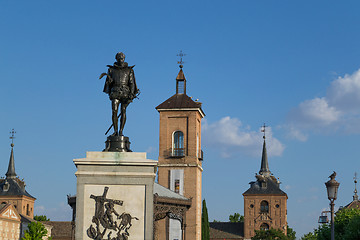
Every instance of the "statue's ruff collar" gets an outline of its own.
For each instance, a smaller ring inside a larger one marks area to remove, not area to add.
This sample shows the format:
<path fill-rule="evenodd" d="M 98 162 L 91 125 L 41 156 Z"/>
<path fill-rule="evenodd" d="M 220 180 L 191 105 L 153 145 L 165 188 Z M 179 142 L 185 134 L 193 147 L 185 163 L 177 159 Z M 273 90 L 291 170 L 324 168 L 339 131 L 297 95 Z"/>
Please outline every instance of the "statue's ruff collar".
<path fill-rule="evenodd" d="M 129 67 L 128 65 L 128 63 L 127 62 L 123 62 L 122 64 L 117 63 L 119 62 L 114 62 L 114 63 L 113 67 L 112 65 L 107 65 L 107 67 L 112 68 L 125 68 Z M 135 65 L 131 66 L 130 67 L 131 68 L 133 68 Z"/>

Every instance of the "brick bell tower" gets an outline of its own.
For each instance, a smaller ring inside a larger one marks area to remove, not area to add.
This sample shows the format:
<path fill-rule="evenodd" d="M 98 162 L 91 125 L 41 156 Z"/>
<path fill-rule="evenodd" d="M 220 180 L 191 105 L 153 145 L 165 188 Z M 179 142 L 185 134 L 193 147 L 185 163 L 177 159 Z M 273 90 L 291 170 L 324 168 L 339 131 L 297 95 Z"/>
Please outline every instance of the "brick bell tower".
<path fill-rule="evenodd" d="M 180 240 L 184 239 L 191 240 L 201 240 L 201 213 L 202 167 L 203 153 L 201 149 L 201 120 L 205 115 L 201 107 L 201 103 L 192 100 L 192 98 L 186 95 L 186 80 L 182 68 L 182 59 L 180 62 L 180 70 L 176 79 L 176 94 L 171 97 L 156 107 L 160 115 L 159 151 L 158 166 L 158 183 L 163 186 L 171 190 L 192 200 L 191 208 L 186 212 L 186 222 L 183 237 L 179 220 L 167 219 L 158 224 L 166 225 L 160 228 L 167 231 L 160 233 L 159 239 L 170 240 Z"/>
<path fill-rule="evenodd" d="M 265 133 L 265 124 L 262 131 L 264 134 L 263 150 L 262 154 L 261 167 L 259 173 L 255 175 L 257 181 L 250 182 L 250 188 L 243 193 L 244 199 L 244 239 L 251 239 L 255 234 L 255 230 L 267 230 L 271 228 L 282 230 L 287 235 L 287 201 L 288 197 L 287 194 L 280 189 L 280 181 L 270 172 L 269 167 L 266 148 Z"/>

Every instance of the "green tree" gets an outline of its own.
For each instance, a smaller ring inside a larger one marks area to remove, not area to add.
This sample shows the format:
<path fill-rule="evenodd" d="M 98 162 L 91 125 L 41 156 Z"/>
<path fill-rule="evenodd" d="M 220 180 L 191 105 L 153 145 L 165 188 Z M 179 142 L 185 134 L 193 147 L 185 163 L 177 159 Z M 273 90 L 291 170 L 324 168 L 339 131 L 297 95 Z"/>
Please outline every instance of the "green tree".
<path fill-rule="evenodd" d="M 343 239 L 344 234 L 345 236 L 346 228 L 354 217 L 360 216 L 360 209 L 342 209 L 337 212 L 335 218 L 335 238 L 339 239 Z"/>
<path fill-rule="evenodd" d="M 296 238 L 296 233 L 293 229 L 288 226 L 287 227 L 287 235 L 286 235 L 288 240 L 295 240 Z"/>
<path fill-rule="evenodd" d="M 44 215 L 36 215 L 35 217 L 34 215 L 34 220 L 39 221 L 50 221 L 50 219 L 49 219 Z"/>
<path fill-rule="evenodd" d="M 360 237 L 355 237 L 360 235 L 360 209 L 342 209 L 337 212 L 334 220 L 335 235 L 335 239 L 347 240 L 348 239 L 360 239 Z M 313 231 L 313 233 L 309 233 L 305 235 L 300 239 L 304 240 L 314 240 L 312 239 L 321 240 L 327 240 L 331 238 L 331 231 L 330 224 L 323 224 Z"/>
<path fill-rule="evenodd" d="M 308 232 L 310 233 L 306 234 L 302 237 L 301 238 L 300 240 L 317 240 L 317 234 L 312 232 Z"/>
<path fill-rule="evenodd" d="M 350 221 L 348 225 L 346 226 L 344 236 L 343 234 L 343 239 L 345 240 L 349 240 L 360 239 L 360 215 L 356 216 L 354 216 Z"/>
<path fill-rule="evenodd" d="M 206 202 L 204 198 L 202 205 L 202 223 L 201 227 L 202 233 L 202 240 L 209 240 L 210 238 L 210 229 L 208 217 L 208 213 L 206 205 Z"/>
<path fill-rule="evenodd" d="M 234 213 L 234 215 L 230 215 L 229 217 L 229 221 L 232 222 L 244 222 L 244 216 L 242 216 L 242 215 L 238 213 Z"/>
<path fill-rule="evenodd" d="M 28 228 L 29 229 L 25 230 L 24 237 L 23 236 L 22 240 L 41 240 L 42 238 L 43 237 L 47 235 L 47 231 L 44 226 L 44 225 L 39 222 L 32 222 L 28 224 Z M 51 239 L 50 237 L 49 239 Z"/>
<path fill-rule="evenodd" d="M 250 239 L 254 240 L 288 240 L 287 236 L 280 230 L 279 229 L 275 229 L 271 228 L 270 230 L 255 230 L 255 236 Z"/>

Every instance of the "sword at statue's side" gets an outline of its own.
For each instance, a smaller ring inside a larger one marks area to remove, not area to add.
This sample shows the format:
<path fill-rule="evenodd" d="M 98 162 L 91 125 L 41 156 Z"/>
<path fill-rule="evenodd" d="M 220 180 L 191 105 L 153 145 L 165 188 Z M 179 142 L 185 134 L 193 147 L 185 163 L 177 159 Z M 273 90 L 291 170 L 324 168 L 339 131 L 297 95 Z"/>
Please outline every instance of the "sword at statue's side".
<path fill-rule="evenodd" d="M 111 129 L 113 126 L 113 124 L 111 124 L 111 125 L 106 132 L 105 135 L 107 135 L 107 134 Z M 118 119 L 120 117 L 121 113 L 118 115 Z"/>

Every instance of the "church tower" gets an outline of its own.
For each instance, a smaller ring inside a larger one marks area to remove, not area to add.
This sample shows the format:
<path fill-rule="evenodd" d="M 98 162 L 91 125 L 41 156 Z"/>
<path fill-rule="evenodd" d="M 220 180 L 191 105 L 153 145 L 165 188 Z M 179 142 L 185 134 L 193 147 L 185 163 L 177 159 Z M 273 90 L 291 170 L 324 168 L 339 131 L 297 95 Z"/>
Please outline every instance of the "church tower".
<path fill-rule="evenodd" d="M 28 217 L 33 218 L 34 202 L 36 199 L 28 193 L 25 189 L 26 184 L 22 179 L 21 181 L 15 172 L 14 152 L 13 149 L 14 145 L 12 141 L 11 146 L 11 151 L 10 158 L 8 166 L 8 169 L 6 173 L 6 177 L 0 179 L 0 204 L 12 204 L 16 209 L 18 213 Z M 11 139 L 14 139 L 14 130 L 12 130 L 12 134 Z"/>
<path fill-rule="evenodd" d="M 261 167 L 259 173 L 255 176 L 257 181 L 250 182 L 250 188 L 243 193 L 244 199 L 244 235 L 245 239 L 251 239 L 255 234 L 255 230 L 267 230 L 271 228 L 282 230 L 287 235 L 287 194 L 280 189 L 280 181 L 270 172 L 269 167 L 266 148 L 265 133 L 265 125 L 263 131 L 264 132 L 263 153 L 262 151 Z"/>
<path fill-rule="evenodd" d="M 192 200 L 191 207 L 186 214 L 186 224 L 183 237 L 182 234 L 179 221 L 171 219 L 167 219 L 161 223 L 166 225 L 161 229 L 167 229 L 165 233 L 160 233 L 159 239 L 170 240 L 180 239 L 197 240 L 201 240 L 201 209 L 202 167 L 203 153 L 201 149 L 201 121 L 204 115 L 200 102 L 194 101 L 186 93 L 186 80 L 181 64 L 180 69 L 176 79 L 176 93 L 158 106 L 156 108 L 160 115 L 159 151 L 158 166 L 158 180 L 159 184 L 171 190 Z"/>

